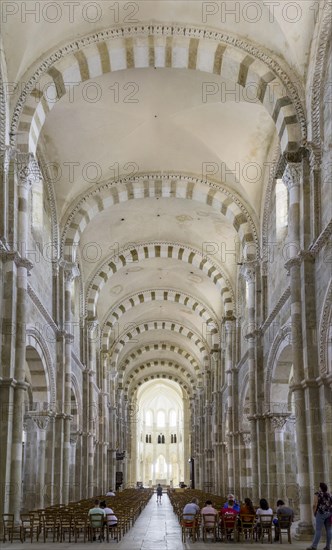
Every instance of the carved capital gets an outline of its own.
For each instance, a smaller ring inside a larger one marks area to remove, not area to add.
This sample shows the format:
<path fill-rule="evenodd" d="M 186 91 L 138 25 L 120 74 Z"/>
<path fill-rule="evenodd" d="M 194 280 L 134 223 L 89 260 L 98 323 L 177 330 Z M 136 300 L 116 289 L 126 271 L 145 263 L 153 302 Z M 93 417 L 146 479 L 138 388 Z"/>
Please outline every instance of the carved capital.
<path fill-rule="evenodd" d="M 275 413 L 271 413 L 271 414 L 267 416 L 271 419 L 271 424 L 274 431 L 283 431 L 283 429 L 286 423 L 288 418 L 290 415 L 290 413 L 281 413 L 277 414 Z"/>
<path fill-rule="evenodd" d="M 16 163 L 18 180 L 18 184 L 24 186 L 31 187 L 34 183 L 38 183 L 41 179 L 41 174 L 40 169 L 38 163 L 34 157 L 31 153 L 27 153 L 17 152 L 16 157 Z"/>
<path fill-rule="evenodd" d="M 295 186 L 299 186 L 301 182 L 302 172 L 302 165 L 299 163 L 292 162 L 288 162 L 285 169 L 282 179 L 288 190 Z"/>
<path fill-rule="evenodd" d="M 243 441 L 245 446 L 248 447 L 250 446 L 251 442 L 251 436 L 250 432 L 244 432 L 242 435 Z"/>
<path fill-rule="evenodd" d="M 74 279 L 80 275 L 80 271 L 76 263 L 74 262 L 70 262 L 63 259 L 60 259 L 59 264 L 61 268 L 62 266 L 63 272 L 64 270 L 65 281 L 69 283 L 73 281 Z"/>
<path fill-rule="evenodd" d="M 28 413 L 30 417 L 39 430 L 47 430 L 50 419 L 50 415 L 48 412 L 44 414 L 42 413 L 36 414 L 32 413 Z"/>
<path fill-rule="evenodd" d="M 317 145 L 312 142 L 307 142 L 306 146 L 309 154 L 309 161 L 311 170 L 320 170 L 321 166 L 322 158 L 322 154 L 321 149 Z"/>
<path fill-rule="evenodd" d="M 242 268 L 242 273 L 247 283 L 255 283 L 256 279 L 256 272 L 255 265 L 253 264 L 244 264 L 244 265 Z"/>

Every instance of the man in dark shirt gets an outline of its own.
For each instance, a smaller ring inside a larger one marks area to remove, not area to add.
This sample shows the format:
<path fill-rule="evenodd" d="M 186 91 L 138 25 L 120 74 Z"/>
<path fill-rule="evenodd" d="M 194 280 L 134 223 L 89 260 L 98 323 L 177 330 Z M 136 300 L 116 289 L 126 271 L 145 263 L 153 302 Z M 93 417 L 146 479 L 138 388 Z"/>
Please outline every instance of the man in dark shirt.
<path fill-rule="evenodd" d="M 293 509 L 288 506 L 286 506 L 283 500 L 278 500 L 277 503 L 277 507 L 276 511 L 277 515 L 287 516 L 287 520 L 289 516 L 290 517 L 292 523 L 294 520 L 294 513 Z M 275 541 L 278 541 L 280 532 L 278 519 L 274 519 L 275 529 Z"/>

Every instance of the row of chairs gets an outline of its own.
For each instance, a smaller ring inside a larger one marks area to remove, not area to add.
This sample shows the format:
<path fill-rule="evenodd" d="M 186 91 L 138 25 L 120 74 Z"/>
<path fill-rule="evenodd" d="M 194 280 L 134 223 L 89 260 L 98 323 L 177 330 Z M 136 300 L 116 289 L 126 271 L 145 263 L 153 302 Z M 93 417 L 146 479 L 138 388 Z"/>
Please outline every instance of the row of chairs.
<path fill-rule="evenodd" d="M 234 518 L 227 518 L 227 516 L 222 516 L 211 514 L 200 514 L 192 515 L 186 514 L 184 518 L 182 513 L 180 521 L 182 532 L 182 541 L 186 542 L 187 537 L 190 536 L 193 542 L 200 539 L 200 535 L 204 542 L 209 539 L 215 542 L 218 540 L 227 542 L 232 540 L 238 542 L 250 542 L 259 541 L 263 543 L 266 536 L 268 542 L 272 543 L 273 537 L 273 527 L 275 527 L 279 542 L 282 543 L 282 536 L 286 531 L 288 543 L 291 543 L 291 520 L 289 516 L 277 515 L 278 525 L 276 528 L 273 522 L 273 516 L 267 515 L 239 517 L 234 522 Z"/>
<path fill-rule="evenodd" d="M 134 489 L 128 489 L 108 499 L 104 496 L 96 497 L 107 501 L 107 505 L 111 507 L 117 518 L 117 525 L 109 525 L 115 518 L 109 517 L 105 523 L 101 522 L 97 529 L 93 516 L 88 516 L 88 511 L 92 508 L 94 499 L 86 499 L 66 505 L 56 505 L 43 509 L 32 511 L 21 515 L 19 526 L 14 523 L 14 514 L 3 514 L 2 518 L 3 528 L 3 541 L 21 540 L 22 543 L 28 539 L 32 542 L 41 540 L 45 543 L 50 541 L 69 542 L 76 542 L 83 539 L 83 542 L 91 541 L 95 538 L 100 537 L 109 541 L 110 537 L 119 542 L 124 534 L 130 529 L 151 497 L 153 490 L 138 491 Z"/>

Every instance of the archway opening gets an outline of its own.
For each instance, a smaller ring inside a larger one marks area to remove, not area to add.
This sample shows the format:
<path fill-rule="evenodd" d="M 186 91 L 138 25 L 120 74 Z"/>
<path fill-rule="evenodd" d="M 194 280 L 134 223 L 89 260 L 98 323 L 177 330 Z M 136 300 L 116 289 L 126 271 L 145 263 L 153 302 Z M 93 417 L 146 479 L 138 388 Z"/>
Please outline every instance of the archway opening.
<path fill-rule="evenodd" d="M 137 403 L 140 410 L 136 446 L 136 480 L 143 482 L 143 486 L 151 486 L 160 483 L 164 486 L 179 486 L 180 482 L 185 480 L 187 473 L 185 465 L 189 455 L 189 439 L 188 426 L 185 420 L 189 413 L 184 397 L 183 390 L 175 381 L 155 379 L 143 384 L 137 391 Z"/>

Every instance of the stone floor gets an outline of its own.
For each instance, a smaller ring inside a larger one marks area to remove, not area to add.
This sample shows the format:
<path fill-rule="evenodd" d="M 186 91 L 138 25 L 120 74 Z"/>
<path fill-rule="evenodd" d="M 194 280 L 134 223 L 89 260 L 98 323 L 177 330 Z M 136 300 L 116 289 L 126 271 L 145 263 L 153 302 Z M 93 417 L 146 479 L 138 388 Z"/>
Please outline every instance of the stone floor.
<path fill-rule="evenodd" d="M 108 543 L 104 542 L 85 543 L 81 542 L 76 543 L 57 543 L 47 542 L 45 545 L 43 542 L 35 543 L 26 542 L 24 546 L 31 550 L 36 550 L 43 547 L 50 548 L 54 550 L 65 550 L 69 548 L 80 550 L 82 548 L 86 549 L 97 548 L 101 550 L 112 547 L 122 550 L 181 550 L 185 549 L 204 550 L 210 548 L 230 547 L 234 550 L 245 550 L 270 547 L 272 546 L 265 542 L 264 545 L 256 543 L 251 544 L 237 543 L 232 542 L 228 543 L 220 542 L 214 543 L 211 541 L 204 543 L 201 541 L 193 543 L 189 540 L 183 544 L 181 541 L 181 530 L 175 514 L 174 514 L 168 497 L 164 494 L 162 498 L 162 505 L 157 504 L 155 496 L 153 496 L 133 527 L 118 544 L 114 539 Z M 303 550 L 310 545 L 308 542 L 293 541 L 293 544 L 283 543 L 281 547 L 285 550 Z M 0 541 L 0 549 L 10 549 L 22 548 L 21 542 L 3 543 Z M 280 547 L 280 543 L 272 543 L 275 550 Z"/>

